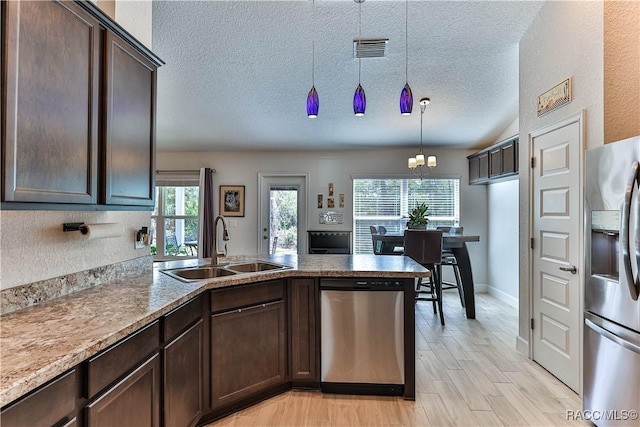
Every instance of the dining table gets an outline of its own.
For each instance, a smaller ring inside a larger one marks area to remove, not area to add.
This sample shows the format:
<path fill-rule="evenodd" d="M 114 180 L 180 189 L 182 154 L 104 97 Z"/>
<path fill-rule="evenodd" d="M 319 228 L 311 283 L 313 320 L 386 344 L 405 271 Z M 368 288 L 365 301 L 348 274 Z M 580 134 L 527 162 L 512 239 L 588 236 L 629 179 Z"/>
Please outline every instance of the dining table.
<path fill-rule="evenodd" d="M 443 233 L 443 250 L 448 250 L 455 256 L 458 265 L 463 292 L 463 297 L 465 304 L 466 317 L 469 319 L 475 319 L 475 303 L 474 284 L 471 263 L 466 243 L 480 242 L 480 236 L 463 234 Z M 374 251 L 376 255 L 403 255 L 404 234 L 376 234 L 372 235 Z"/>

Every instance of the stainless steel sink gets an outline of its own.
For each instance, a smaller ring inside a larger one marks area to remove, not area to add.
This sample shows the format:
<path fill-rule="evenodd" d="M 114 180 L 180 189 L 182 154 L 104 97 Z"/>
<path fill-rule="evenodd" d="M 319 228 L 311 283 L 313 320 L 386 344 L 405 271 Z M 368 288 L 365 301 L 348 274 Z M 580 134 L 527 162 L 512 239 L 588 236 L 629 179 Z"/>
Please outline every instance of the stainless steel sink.
<path fill-rule="evenodd" d="M 162 272 L 179 280 L 186 281 L 200 280 L 205 279 L 234 275 L 237 273 L 220 267 L 206 266 L 201 267 L 181 268 L 176 269 L 162 270 Z"/>
<path fill-rule="evenodd" d="M 239 273 L 267 271 L 271 270 L 282 269 L 290 268 L 290 267 L 278 264 L 268 262 L 260 261 L 251 262 L 226 265 L 226 269 L 235 271 Z"/>

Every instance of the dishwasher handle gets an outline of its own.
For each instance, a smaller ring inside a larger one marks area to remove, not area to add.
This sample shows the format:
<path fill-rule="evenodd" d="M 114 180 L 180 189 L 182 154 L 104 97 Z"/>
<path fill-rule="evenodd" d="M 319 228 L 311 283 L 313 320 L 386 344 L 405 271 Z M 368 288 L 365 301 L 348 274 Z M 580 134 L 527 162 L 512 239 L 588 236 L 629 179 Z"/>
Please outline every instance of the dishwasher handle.
<path fill-rule="evenodd" d="M 321 279 L 319 284 L 320 290 L 354 291 L 400 291 L 404 290 L 404 284 L 402 280 L 386 279 L 355 279 L 357 278 L 345 279 L 337 278 L 335 279 Z"/>

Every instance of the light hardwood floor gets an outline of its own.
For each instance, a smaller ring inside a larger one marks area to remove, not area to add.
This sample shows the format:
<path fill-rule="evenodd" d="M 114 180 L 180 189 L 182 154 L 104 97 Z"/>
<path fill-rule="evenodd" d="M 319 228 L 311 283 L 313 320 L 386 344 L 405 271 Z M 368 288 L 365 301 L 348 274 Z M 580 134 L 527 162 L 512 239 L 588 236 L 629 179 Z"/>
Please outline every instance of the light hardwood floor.
<path fill-rule="evenodd" d="M 442 327 L 429 302 L 418 302 L 416 316 L 416 402 L 410 402 L 398 397 L 381 397 L 326 394 L 313 391 L 290 391 L 222 419 L 208 426 L 473 426 L 540 426 L 593 425 L 584 421 L 580 422 L 567 420 L 567 411 L 577 411 L 582 409 L 581 398 L 553 376 L 515 350 L 515 338 L 517 334 L 517 310 L 486 294 L 476 295 L 476 320 L 466 320 L 455 291 L 446 291 L 444 301 L 446 326 Z"/>

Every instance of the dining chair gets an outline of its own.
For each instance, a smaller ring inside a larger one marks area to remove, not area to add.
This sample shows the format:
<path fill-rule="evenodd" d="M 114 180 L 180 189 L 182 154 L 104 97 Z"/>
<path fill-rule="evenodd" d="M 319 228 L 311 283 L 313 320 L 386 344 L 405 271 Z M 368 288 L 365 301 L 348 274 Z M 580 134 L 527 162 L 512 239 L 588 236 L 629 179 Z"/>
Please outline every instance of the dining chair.
<path fill-rule="evenodd" d="M 385 227 L 381 225 L 382 226 L 378 226 L 378 233 L 383 235 L 387 233 L 387 231 L 386 227 Z"/>
<path fill-rule="evenodd" d="M 442 290 L 453 289 L 457 289 L 462 307 L 465 307 L 464 300 L 464 296 L 459 268 L 456 257 L 451 250 L 443 249 L 442 253 L 441 262 L 442 266 L 451 266 L 455 277 L 455 283 L 442 281 Z M 458 235 L 463 235 L 463 226 L 449 227 L 442 227 L 437 227 L 437 229 L 443 231 L 443 233 Z"/>
<path fill-rule="evenodd" d="M 378 234 L 378 231 L 376 227 L 374 226 L 370 226 L 370 231 L 372 235 Z"/>
<path fill-rule="evenodd" d="M 442 230 L 406 230 L 404 234 L 404 255 L 408 256 L 431 271 L 431 275 L 428 283 L 424 283 L 422 278 L 419 277 L 416 288 L 416 301 L 431 301 L 433 305 L 434 314 L 439 312 L 441 324 L 445 324 L 442 301 L 441 263 L 442 257 Z"/>

